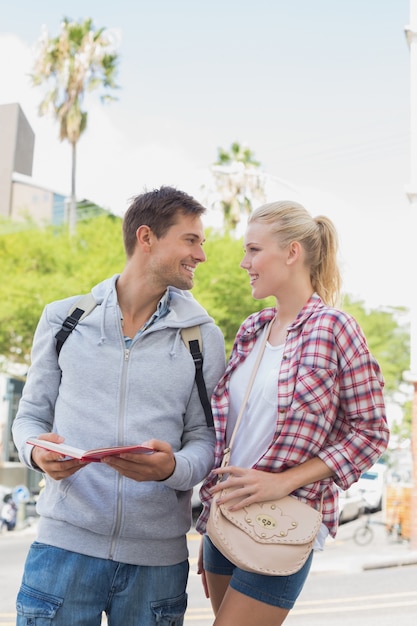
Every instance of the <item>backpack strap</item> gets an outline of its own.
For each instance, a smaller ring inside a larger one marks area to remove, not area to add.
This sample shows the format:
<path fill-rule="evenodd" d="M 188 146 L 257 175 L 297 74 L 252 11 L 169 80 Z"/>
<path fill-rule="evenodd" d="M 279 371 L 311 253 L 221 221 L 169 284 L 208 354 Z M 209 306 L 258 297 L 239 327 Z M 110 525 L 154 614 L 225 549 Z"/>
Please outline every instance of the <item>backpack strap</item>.
<path fill-rule="evenodd" d="M 207 426 L 211 428 L 214 424 L 210 401 L 208 397 L 202 369 L 203 363 L 201 330 L 199 325 L 181 329 L 181 333 L 182 339 L 185 345 L 190 352 L 195 364 L 195 378 L 201 403 L 205 414 Z"/>
<path fill-rule="evenodd" d="M 182 339 L 185 345 L 190 352 L 195 364 L 195 378 L 201 403 L 205 414 L 207 426 L 211 428 L 214 424 L 210 401 L 207 392 L 202 369 L 203 364 L 202 345 L 202 339 L 200 325 L 181 329 L 181 333 Z M 61 328 L 55 336 L 56 340 L 56 347 L 57 355 L 59 355 L 63 345 L 71 333 L 79 322 L 92 312 L 97 305 L 97 303 L 91 292 L 80 297 L 68 312 L 67 318 L 65 319 Z"/>
<path fill-rule="evenodd" d="M 77 324 L 89 314 L 97 306 L 97 302 L 91 292 L 79 298 L 76 303 L 72 306 L 68 312 L 68 315 L 59 331 L 55 336 L 57 341 L 56 345 L 56 349 L 58 356 L 64 343 Z"/>

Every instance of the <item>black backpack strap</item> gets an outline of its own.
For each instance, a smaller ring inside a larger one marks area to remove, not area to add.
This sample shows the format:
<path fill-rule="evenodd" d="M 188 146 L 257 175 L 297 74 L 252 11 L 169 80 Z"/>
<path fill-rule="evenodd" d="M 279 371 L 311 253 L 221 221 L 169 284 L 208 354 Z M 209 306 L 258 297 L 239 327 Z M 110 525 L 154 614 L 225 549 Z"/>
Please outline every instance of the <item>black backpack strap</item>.
<path fill-rule="evenodd" d="M 183 340 L 187 348 L 190 352 L 195 364 L 195 379 L 197 386 L 200 399 L 206 419 L 207 427 L 213 427 L 214 423 L 210 401 L 207 392 L 202 369 L 203 363 L 203 356 L 201 351 L 199 338 L 201 335 L 199 327 L 191 327 L 189 328 L 184 328 L 181 332 Z"/>
<path fill-rule="evenodd" d="M 203 355 L 200 347 L 201 339 L 201 334 L 199 326 L 184 328 L 181 330 L 182 338 L 194 361 L 195 367 L 195 379 L 197 386 L 200 400 L 205 414 L 207 426 L 212 427 L 214 424 L 210 401 L 207 392 L 202 369 L 203 363 Z M 94 309 L 97 304 L 92 294 L 89 293 L 79 299 L 73 307 L 69 310 L 68 315 L 59 331 L 55 336 L 56 340 L 56 347 L 57 355 L 59 355 L 63 345 L 80 320 L 89 314 Z"/>
<path fill-rule="evenodd" d="M 214 424 L 210 401 L 208 397 L 202 369 L 203 359 L 198 340 L 189 341 L 190 352 L 193 358 L 195 365 L 195 378 L 201 403 L 206 417 L 207 426 L 212 427 Z"/>
<path fill-rule="evenodd" d="M 58 357 L 63 345 L 80 320 L 87 316 L 97 305 L 97 303 L 92 293 L 88 293 L 87 295 L 81 296 L 68 312 L 68 315 L 59 331 L 55 336 L 56 340 L 56 348 Z"/>
<path fill-rule="evenodd" d="M 78 323 L 84 311 L 84 309 L 76 308 L 71 315 L 66 318 L 59 332 L 55 335 L 56 341 L 56 349 L 58 356 L 60 352 L 64 343 L 70 334 Z"/>

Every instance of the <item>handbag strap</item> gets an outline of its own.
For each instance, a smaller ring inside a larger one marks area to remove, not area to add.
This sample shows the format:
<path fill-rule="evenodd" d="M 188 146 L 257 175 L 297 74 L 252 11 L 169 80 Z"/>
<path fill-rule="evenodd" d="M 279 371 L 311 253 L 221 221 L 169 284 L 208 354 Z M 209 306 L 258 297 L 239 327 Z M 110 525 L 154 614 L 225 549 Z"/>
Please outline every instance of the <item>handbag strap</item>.
<path fill-rule="evenodd" d="M 256 359 L 245 393 L 236 421 L 229 443 L 229 444 L 223 453 L 223 457 L 221 467 L 228 465 L 232 448 L 237 432 L 239 426 L 241 422 L 246 405 L 254 382 L 259 365 L 263 355 L 264 351 L 270 332 L 271 327 L 275 319 L 275 316 L 269 323 L 265 333 L 264 333 L 260 347 Z"/>

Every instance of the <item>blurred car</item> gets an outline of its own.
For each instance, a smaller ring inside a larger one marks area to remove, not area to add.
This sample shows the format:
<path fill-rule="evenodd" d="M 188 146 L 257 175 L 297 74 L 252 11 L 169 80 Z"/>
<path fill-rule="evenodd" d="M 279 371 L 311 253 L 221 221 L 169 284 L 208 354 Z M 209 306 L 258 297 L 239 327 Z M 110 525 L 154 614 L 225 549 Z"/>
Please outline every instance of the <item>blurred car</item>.
<path fill-rule="evenodd" d="M 366 505 L 366 511 L 371 513 L 379 511 L 382 509 L 382 504 L 385 482 L 385 477 L 387 466 L 382 463 L 377 463 L 371 468 L 362 474 L 357 484 Z"/>
<path fill-rule="evenodd" d="M 359 518 L 365 511 L 366 505 L 361 492 L 357 487 L 357 483 L 354 486 L 345 491 L 339 489 L 339 523 L 342 524 Z"/>

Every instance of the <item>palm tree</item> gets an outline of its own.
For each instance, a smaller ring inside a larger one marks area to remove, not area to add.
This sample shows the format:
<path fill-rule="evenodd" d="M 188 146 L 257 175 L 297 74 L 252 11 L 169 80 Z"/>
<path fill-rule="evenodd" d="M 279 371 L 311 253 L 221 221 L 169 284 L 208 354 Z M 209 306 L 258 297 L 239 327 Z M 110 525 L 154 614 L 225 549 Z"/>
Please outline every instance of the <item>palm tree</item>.
<path fill-rule="evenodd" d="M 211 167 L 211 171 L 214 181 L 218 201 L 222 209 L 225 229 L 229 232 L 235 231 L 241 219 L 249 214 L 252 210 L 254 202 L 261 203 L 265 201 L 265 177 L 260 168 L 260 164 L 255 158 L 251 149 L 237 142 L 233 142 L 228 150 L 219 147 L 217 160 Z"/>
<path fill-rule="evenodd" d="M 109 90 L 118 88 L 115 82 L 118 58 L 110 32 L 103 29 L 94 30 L 91 17 L 77 23 L 64 17 L 59 35 L 50 39 L 45 28 L 38 44 L 38 49 L 31 77 L 34 86 L 43 86 L 47 89 L 39 108 L 40 116 L 51 112 L 59 123 L 59 136 L 61 141 L 68 140 L 72 149 L 71 195 L 69 217 L 69 232 L 74 235 L 76 222 L 76 146 L 87 125 L 87 113 L 83 108 L 85 92 L 101 89 L 100 98 L 102 102 L 114 100 L 113 96 L 109 94 Z"/>

